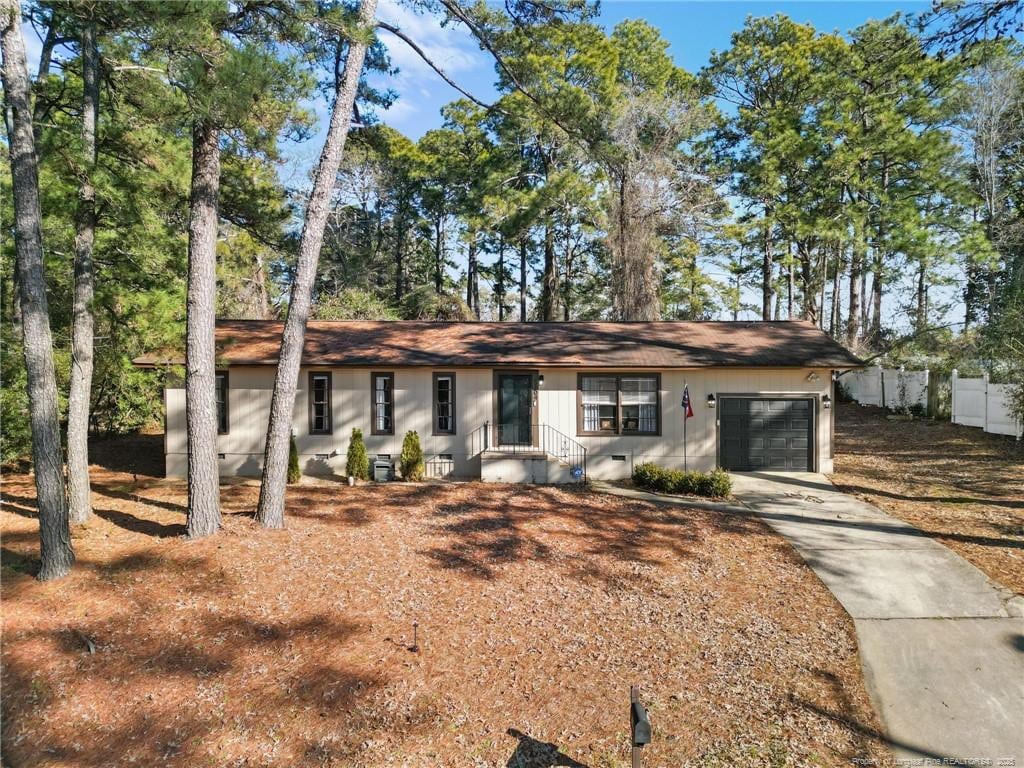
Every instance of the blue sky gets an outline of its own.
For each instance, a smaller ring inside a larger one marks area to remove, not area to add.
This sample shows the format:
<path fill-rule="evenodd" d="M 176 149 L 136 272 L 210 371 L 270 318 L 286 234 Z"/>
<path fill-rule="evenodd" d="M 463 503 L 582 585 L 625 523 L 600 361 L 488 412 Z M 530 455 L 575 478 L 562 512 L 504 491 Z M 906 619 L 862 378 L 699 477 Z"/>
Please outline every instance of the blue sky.
<path fill-rule="evenodd" d="M 808 0 L 801 2 L 769 2 L 704 0 L 700 2 L 629 0 L 602 3 L 599 22 L 609 29 L 624 19 L 644 19 L 661 30 L 678 65 L 692 71 L 700 69 L 708 60 L 712 51 L 728 49 L 732 33 L 740 29 L 747 17 L 783 13 L 800 22 L 808 22 L 820 30 L 847 32 L 871 18 L 879 19 L 901 12 L 918 13 L 928 8 L 928 2 L 895 2 L 888 0 L 865 2 L 831 2 Z M 431 17 L 414 14 L 393 0 L 382 0 L 379 13 L 381 18 L 393 23 L 415 39 L 468 91 L 487 101 L 493 96 L 495 75 L 492 60 L 479 50 L 469 35 L 460 29 L 442 28 Z M 382 117 L 385 122 L 414 138 L 440 124 L 439 108 L 460 95 L 427 67 L 402 41 L 384 32 L 383 37 L 401 73 L 389 84 L 399 92 L 399 101 Z"/>

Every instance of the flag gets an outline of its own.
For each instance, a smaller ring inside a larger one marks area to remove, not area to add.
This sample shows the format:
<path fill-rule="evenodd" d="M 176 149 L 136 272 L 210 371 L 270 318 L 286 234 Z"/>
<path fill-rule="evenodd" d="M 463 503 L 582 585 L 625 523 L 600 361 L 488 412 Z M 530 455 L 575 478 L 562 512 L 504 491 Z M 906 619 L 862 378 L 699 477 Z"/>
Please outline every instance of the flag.
<path fill-rule="evenodd" d="M 692 406 L 688 389 L 688 385 L 684 385 L 684 391 L 681 405 L 684 411 L 684 420 L 694 416 Z"/>

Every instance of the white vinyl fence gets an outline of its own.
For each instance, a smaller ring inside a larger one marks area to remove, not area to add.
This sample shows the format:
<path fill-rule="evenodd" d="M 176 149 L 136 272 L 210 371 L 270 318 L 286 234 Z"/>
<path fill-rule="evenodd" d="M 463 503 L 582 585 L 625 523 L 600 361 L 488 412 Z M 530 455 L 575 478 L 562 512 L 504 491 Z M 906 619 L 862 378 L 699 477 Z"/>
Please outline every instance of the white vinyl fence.
<path fill-rule="evenodd" d="M 916 404 L 926 408 L 928 397 L 929 371 L 907 371 L 903 368 L 895 369 L 885 369 L 880 366 L 875 366 L 843 375 L 840 381 L 859 404 L 878 406 L 896 409 L 909 408 Z"/>
<path fill-rule="evenodd" d="M 987 432 L 998 434 L 1012 435 L 1020 439 L 1024 431 L 1024 425 L 1014 417 L 1010 409 L 1010 399 L 1009 384 L 990 384 L 987 373 L 980 378 L 960 378 L 955 368 L 952 373 L 952 419 L 953 423 L 982 428 Z"/>
<path fill-rule="evenodd" d="M 1024 424 L 1013 416 L 1010 407 L 1010 385 L 989 383 L 987 373 L 980 378 L 961 378 L 955 369 L 950 379 L 952 423 L 981 428 L 990 433 L 1010 435 L 1020 438 L 1024 432 Z M 929 371 L 907 371 L 903 369 L 884 369 L 880 365 L 844 374 L 839 380 L 856 402 L 862 405 L 880 406 L 892 409 L 908 408 L 919 405 L 929 409 Z"/>

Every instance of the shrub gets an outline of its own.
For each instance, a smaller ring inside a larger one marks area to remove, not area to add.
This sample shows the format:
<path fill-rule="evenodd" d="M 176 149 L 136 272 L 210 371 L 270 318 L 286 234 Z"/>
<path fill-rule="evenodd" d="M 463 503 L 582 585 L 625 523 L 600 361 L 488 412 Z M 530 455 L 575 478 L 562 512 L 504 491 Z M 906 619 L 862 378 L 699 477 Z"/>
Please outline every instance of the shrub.
<path fill-rule="evenodd" d="M 707 472 L 675 470 L 661 467 L 651 462 L 645 462 L 634 466 L 633 481 L 638 486 L 655 492 L 696 495 L 715 498 L 729 497 L 731 491 L 731 479 L 725 471 L 718 469 Z"/>
<path fill-rule="evenodd" d="M 400 469 L 403 479 L 407 481 L 419 481 L 424 477 L 425 471 L 424 457 L 418 433 L 411 429 L 404 437 L 400 459 Z"/>
<path fill-rule="evenodd" d="M 287 478 L 287 484 L 294 484 L 300 481 L 301 475 L 299 464 L 299 456 L 295 440 L 294 434 L 290 435 L 289 456 Z"/>
<path fill-rule="evenodd" d="M 347 476 L 362 480 L 369 480 L 369 461 L 361 429 L 353 428 L 350 442 L 347 453 L 346 468 Z"/>

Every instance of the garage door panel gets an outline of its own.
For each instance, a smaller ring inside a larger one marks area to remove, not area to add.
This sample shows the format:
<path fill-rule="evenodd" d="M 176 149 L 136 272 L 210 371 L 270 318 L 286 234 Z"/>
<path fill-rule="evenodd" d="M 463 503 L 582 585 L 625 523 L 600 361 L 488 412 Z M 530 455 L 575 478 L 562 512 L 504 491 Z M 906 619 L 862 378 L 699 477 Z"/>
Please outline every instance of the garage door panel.
<path fill-rule="evenodd" d="M 812 428 L 813 401 L 808 399 L 722 397 L 720 424 L 721 464 L 725 469 L 791 471 L 807 470 L 813 467 L 812 449 L 813 445 Z"/>

